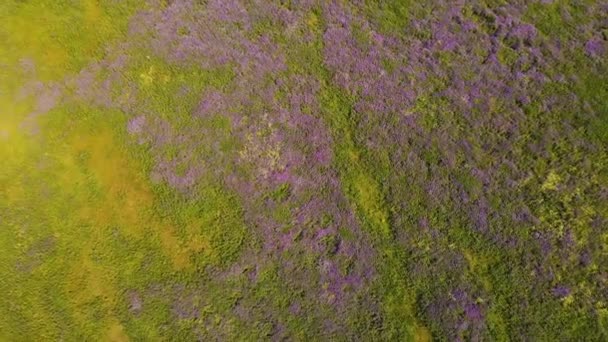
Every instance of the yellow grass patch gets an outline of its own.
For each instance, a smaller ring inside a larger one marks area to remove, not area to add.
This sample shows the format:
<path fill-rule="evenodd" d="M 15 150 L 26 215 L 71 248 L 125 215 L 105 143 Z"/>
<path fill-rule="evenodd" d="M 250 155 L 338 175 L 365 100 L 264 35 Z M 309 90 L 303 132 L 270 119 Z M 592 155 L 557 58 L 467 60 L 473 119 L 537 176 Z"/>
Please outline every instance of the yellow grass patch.
<path fill-rule="evenodd" d="M 117 321 L 113 321 L 110 325 L 108 331 L 107 337 L 107 341 L 112 342 L 126 342 L 130 340 L 129 338 L 124 331 L 124 327 L 119 323 Z"/>
<path fill-rule="evenodd" d="M 189 238 L 188 242 L 182 240 L 171 223 L 151 213 L 154 202 L 154 196 L 143 175 L 137 172 L 137 164 L 129 158 L 127 152 L 118 146 L 111 131 L 102 129 L 99 133 L 76 134 L 69 141 L 66 154 L 62 159 L 64 170 L 61 177 L 66 188 L 77 187 L 77 183 L 84 183 L 88 175 L 84 172 L 90 172 L 100 187 L 102 194 L 94 200 L 87 200 L 87 196 L 82 196 L 83 200 L 77 215 L 83 224 L 90 226 L 92 230 L 101 231 L 110 226 L 118 226 L 125 233 L 133 238 L 141 239 L 148 235 L 159 237 L 163 252 L 171 261 L 176 271 L 192 268 L 190 259 L 193 254 L 204 250 L 210 251 L 208 238 L 201 235 L 200 225 L 192 223 L 187 229 Z M 82 155 L 87 155 L 84 171 L 77 158 Z"/>
<path fill-rule="evenodd" d="M 430 332 L 426 327 L 422 326 L 417 326 L 415 332 L 414 337 L 414 341 L 417 342 L 428 342 L 432 341 L 432 337 Z"/>

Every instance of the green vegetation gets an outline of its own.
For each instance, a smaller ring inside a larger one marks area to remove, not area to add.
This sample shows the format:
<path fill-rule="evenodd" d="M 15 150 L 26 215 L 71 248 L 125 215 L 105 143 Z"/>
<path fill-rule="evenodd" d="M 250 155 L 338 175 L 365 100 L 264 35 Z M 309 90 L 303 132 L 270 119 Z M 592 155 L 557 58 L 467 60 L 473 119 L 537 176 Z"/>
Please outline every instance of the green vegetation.
<path fill-rule="evenodd" d="M 0 174 L 0 208 L 2 219 L 0 265 L 0 290 L 4 293 L 0 305 L 4 309 L 0 323 L 0 340 L 99 340 L 126 341 L 130 335 L 153 341 L 171 336 L 192 339 L 189 328 L 171 320 L 172 300 L 159 293 L 142 303 L 134 304 L 159 285 L 176 281 L 195 282 L 208 266 L 225 267 L 237 258 L 248 237 L 238 199 L 210 176 L 200 183 L 195 197 L 186 196 L 162 184 L 154 185 L 148 181 L 153 159 L 146 146 L 137 144 L 126 132 L 127 118 L 123 112 L 74 103 L 53 109 L 35 121 L 37 134 L 19 125 L 37 105 L 34 95 L 15 101 L 19 87 L 34 77 L 43 80 L 57 80 L 103 58 L 107 47 L 124 34 L 129 16 L 139 5 L 138 1 L 122 1 L 112 5 L 106 2 L 85 1 L 76 6 L 63 1 L 33 2 L 8 1 L 0 4 L 3 43 L 0 62 L 10 66 L 2 76 L 0 126 L 3 134 L 0 146 L 0 159 L 4 160 Z M 217 77 L 193 67 L 175 68 L 141 54 L 131 54 L 133 79 L 140 82 L 139 96 L 149 104 L 148 108 L 186 123 L 203 87 L 220 87 L 230 81 L 230 71 L 219 71 Z M 19 71 L 24 58 L 32 58 L 35 71 Z M 185 97 L 176 95 L 185 84 L 190 88 Z M 133 315 L 139 305 L 147 307 L 140 315 Z M 227 126 L 219 120 L 211 120 L 211 126 Z"/>
<path fill-rule="evenodd" d="M 463 4 L 403 1 L 323 2 L 301 8 L 294 1 L 261 4 L 164 1 L 5 1 L 0 4 L 0 297 L 0 341 L 65 340 L 343 340 L 605 340 L 608 335 L 608 308 L 605 294 L 608 235 L 604 228 L 608 214 L 608 51 L 607 34 L 596 29 L 603 21 L 596 0 L 522 3 L 494 0 Z"/>
<path fill-rule="evenodd" d="M 146 293 L 152 284 L 174 281 L 176 275 L 183 281 L 194 280 L 207 265 L 227 265 L 236 257 L 247 236 L 236 199 L 224 189 L 211 183 L 202 187 L 196 199 L 189 199 L 164 187 L 148 185 L 147 176 L 148 165 L 146 152 L 141 148 L 124 148 L 129 138 L 124 130 L 125 125 L 123 113 L 103 111 L 87 107 L 69 107 L 49 113 L 42 130 L 49 133 L 42 137 L 44 149 L 35 152 L 29 149 L 25 155 L 35 160 L 41 157 L 38 167 L 22 173 L 27 160 L 10 170 L 4 169 L 3 184 L 12 184 L 3 193 L 3 211 L 12 208 L 11 215 L 4 218 L 5 228 L 2 232 L 3 264 L 17 266 L 16 272 L 3 273 L 3 291 L 9 294 L 2 304 L 11 313 L 2 320 L 2 332 L 9 332 L 8 339 L 34 337 L 77 339 L 81 337 L 100 339 L 114 339 L 135 334 L 154 339 L 169 333 L 151 329 L 161 326 L 170 311 L 169 302 L 147 303 L 146 317 L 131 317 L 125 305 L 129 293 Z"/>

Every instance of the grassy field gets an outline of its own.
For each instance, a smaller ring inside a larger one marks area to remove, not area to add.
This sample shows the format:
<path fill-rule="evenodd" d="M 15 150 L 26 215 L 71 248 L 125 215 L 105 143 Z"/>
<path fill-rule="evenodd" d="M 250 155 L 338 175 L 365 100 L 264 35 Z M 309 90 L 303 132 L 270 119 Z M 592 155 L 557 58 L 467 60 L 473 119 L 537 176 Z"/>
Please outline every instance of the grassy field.
<path fill-rule="evenodd" d="M 608 53 L 607 5 L 601 1 L 511 2 L 490 0 L 465 3 L 446 1 L 261 1 L 26 1 L 8 0 L 0 3 L 0 341 L 315 340 L 411 341 L 452 340 L 579 340 L 600 341 L 608 338 Z"/>

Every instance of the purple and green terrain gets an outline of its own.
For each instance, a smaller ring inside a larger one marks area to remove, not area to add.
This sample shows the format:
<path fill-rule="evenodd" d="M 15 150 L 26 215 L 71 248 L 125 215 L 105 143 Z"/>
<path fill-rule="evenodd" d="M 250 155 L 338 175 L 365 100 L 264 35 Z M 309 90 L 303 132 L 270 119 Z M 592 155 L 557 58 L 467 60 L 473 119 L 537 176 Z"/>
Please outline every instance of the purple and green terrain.
<path fill-rule="evenodd" d="M 608 341 L 608 2 L 604 0 L 442 0 L 424 1 L 402 0 L 1 0 L 0 13 L 0 341 Z"/>

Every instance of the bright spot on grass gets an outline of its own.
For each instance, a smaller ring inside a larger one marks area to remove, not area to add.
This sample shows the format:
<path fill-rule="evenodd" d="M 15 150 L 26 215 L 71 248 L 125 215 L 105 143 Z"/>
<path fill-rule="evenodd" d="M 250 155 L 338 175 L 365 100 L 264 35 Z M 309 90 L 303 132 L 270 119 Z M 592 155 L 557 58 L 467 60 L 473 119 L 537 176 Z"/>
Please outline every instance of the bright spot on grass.
<path fill-rule="evenodd" d="M 553 190 L 557 190 L 557 185 L 561 182 L 561 178 L 555 171 L 551 171 L 542 185 L 541 188 L 544 191 Z"/>

